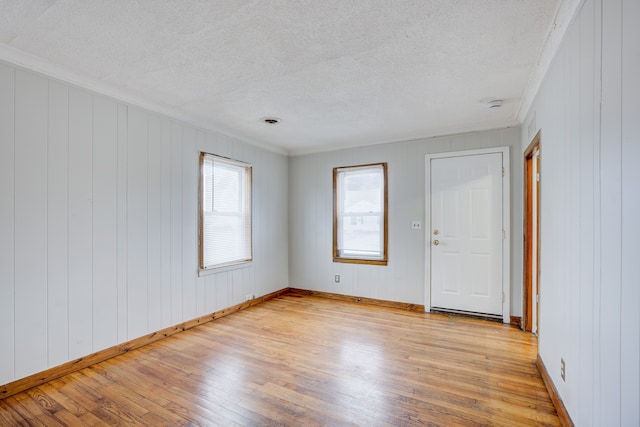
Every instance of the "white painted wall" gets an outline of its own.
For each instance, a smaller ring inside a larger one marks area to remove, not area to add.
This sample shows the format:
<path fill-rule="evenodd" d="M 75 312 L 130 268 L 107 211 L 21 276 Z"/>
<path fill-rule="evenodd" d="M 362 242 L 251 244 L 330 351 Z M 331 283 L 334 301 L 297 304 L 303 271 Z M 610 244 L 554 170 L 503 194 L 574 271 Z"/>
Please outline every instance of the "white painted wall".
<path fill-rule="evenodd" d="M 242 302 L 247 293 L 263 295 L 288 286 L 287 157 L 196 128 L 0 62 L 0 325 L 0 385 L 143 335 Z M 252 163 L 253 169 L 254 261 L 250 266 L 201 277 L 197 276 L 197 208 L 198 152 L 202 150 Z"/>
<path fill-rule="evenodd" d="M 541 250 L 539 352 L 575 425 L 640 426 L 640 215 L 640 169 L 637 164 L 640 153 L 640 26 L 640 3 L 636 0 L 586 0 L 576 16 L 528 114 L 523 129 L 523 148 L 528 144 L 537 130 L 541 128 Z M 560 358 L 566 361 L 566 382 L 560 378 Z"/>
<path fill-rule="evenodd" d="M 520 148 L 520 128 L 507 129 L 448 136 L 291 157 L 289 162 L 290 244 L 290 283 L 292 287 L 364 297 L 418 304 L 425 304 L 425 241 L 424 226 L 427 222 L 425 214 L 425 154 L 504 146 L 511 146 L 511 245 L 512 249 L 511 280 L 511 314 L 520 317 L 522 310 L 522 163 L 519 158 Z M 363 164 L 388 161 L 389 233 L 389 262 L 387 266 L 337 263 L 332 262 L 332 171 L 334 167 Z M 411 230 L 411 220 L 422 220 L 424 230 Z M 335 274 L 341 275 L 341 283 L 334 283 Z"/>

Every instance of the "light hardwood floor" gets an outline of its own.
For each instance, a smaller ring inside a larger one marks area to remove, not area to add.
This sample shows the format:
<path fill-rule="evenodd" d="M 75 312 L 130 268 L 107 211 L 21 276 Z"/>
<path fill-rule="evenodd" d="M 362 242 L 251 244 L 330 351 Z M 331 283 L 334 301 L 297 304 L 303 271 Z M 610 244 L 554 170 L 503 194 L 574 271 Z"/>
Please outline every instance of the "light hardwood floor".
<path fill-rule="evenodd" d="M 286 295 L 195 328 L 7 398 L 0 401 L 0 425 L 277 425 L 300 426 L 328 425 L 395 426 L 425 425 L 558 426 L 560 422 L 535 365 L 537 347 L 535 337 L 508 325 L 471 319 L 369 306 L 308 296 Z"/>

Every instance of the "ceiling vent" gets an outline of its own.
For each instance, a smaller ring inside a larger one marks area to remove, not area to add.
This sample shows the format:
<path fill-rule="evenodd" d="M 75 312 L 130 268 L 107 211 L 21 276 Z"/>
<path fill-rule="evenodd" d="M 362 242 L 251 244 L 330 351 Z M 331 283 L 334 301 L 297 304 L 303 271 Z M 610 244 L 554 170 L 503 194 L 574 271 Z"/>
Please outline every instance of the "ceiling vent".
<path fill-rule="evenodd" d="M 265 117 L 261 119 L 260 120 L 264 123 L 265 123 L 269 125 L 275 125 L 279 124 L 282 120 L 278 118 L 274 117 Z"/>
<path fill-rule="evenodd" d="M 499 108 L 503 106 L 503 100 L 497 99 L 496 100 L 492 100 L 487 103 L 487 108 L 490 109 L 495 109 Z"/>

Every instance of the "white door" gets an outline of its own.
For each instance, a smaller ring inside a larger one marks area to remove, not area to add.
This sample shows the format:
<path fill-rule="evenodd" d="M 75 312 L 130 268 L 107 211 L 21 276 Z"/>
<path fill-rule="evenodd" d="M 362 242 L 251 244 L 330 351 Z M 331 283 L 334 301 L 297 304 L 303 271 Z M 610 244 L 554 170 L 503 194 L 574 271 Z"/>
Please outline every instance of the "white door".
<path fill-rule="evenodd" d="M 430 159 L 430 239 L 431 307 L 502 316 L 503 288 L 503 182 L 502 153 L 494 152 L 485 154 L 465 155 Z"/>

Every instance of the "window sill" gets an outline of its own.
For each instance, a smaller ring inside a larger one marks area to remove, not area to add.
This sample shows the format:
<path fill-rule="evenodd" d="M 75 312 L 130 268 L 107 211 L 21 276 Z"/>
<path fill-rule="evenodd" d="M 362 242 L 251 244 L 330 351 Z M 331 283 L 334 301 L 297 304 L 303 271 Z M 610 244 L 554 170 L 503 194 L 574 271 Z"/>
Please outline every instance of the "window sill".
<path fill-rule="evenodd" d="M 333 262 L 343 263 L 360 264 L 375 265 L 384 266 L 388 265 L 388 260 L 379 260 L 367 259 L 334 257 Z"/>
<path fill-rule="evenodd" d="M 250 268 L 252 265 L 252 260 L 222 266 L 220 267 L 216 267 L 205 269 L 198 269 L 198 276 L 202 277 L 225 272 L 243 269 Z"/>

